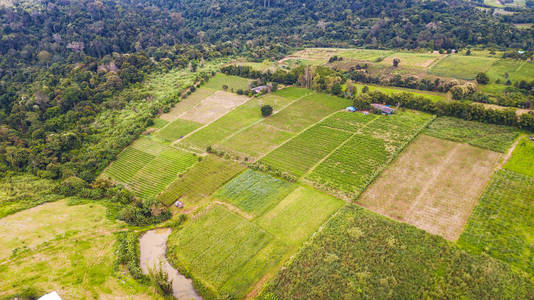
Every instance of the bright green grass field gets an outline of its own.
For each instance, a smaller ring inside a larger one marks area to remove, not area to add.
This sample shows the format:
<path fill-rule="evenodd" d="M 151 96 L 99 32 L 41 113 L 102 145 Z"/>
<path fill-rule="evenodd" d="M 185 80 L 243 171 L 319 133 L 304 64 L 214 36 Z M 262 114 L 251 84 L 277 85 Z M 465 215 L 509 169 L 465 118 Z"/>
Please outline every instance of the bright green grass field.
<path fill-rule="evenodd" d="M 522 62 L 520 61 L 505 59 L 501 59 L 496 62 L 488 69 L 487 74 L 491 81 L 491 82 L 495 82 L 498 78 L 502 83 L 505 83 L 507 79 L 505 75 L 507 72 L 511 80 L 510 75 L 512 74 L 521 66 Z"/>
<path fill-rule="evenodd" d="M 206 294 L 205 289 L 210 290 L 212 295 L 223 294 L 238 298 L 244 296 L 247 288 L 261 277 L 265 270 L 275 264 L 280 257 L 277 253 L 284 248 L 283 246 L 261 260 L 260 263 L 254 263 L 255 258 L 275 237 L 256 225 L 218 205 L 214 205 L 188 223 L 181 229 L 173 232 L 169 238 L 167 255 L 180 271 L 192 277 L 196 283 L 198 289 L 199 282 L 204 289 L 199 289 Z M 236 274 L 240 275 L 239 280 L 234 279 Z"/>
<path fill-rule="evenodd" d="M 461 246 L 476 253 L 483 252 L 526 271 L 534 276 L 534 177 L 519 174 L 506 170 L 501 170 L 496 173 L 470 218 L 465 229 L 458 242 Z"/>
<path fill-rule="evenodd" d="M 351 198 L 360 194 L 365 188 L 417 134 L 432 120 L 433 116 L 422 113 L 406 111 L 407 112 L 398 112 L 390 116 L 378 116 L 366 124 L 341 147 L 331 154 L 314 169 L 306 178 L 315 182 L 324 188 L 336 190 Z"/>
<path fill-rule="evenodd" d="M 289 264 L 278 272 L 261 293 L 259 299 L 453 299 L 529 299 L 534 295 L 534 283 L 523 273 L 517 272 L 506 264 L 486 256 L 472 256 L 438 236 L 429 234 L 413 226 L 391 220 L 356 206 L 346 206 L 333 216 L 320 232 L 296 254 Z"/>
<path fill-rule="evenodd" d="M 475 146 L 486 149 L 503 153 L 508 150 L 519 133 L 518 129 L 512 127 L 482 123 L 473 121 L 468 121 L 451 117 L 439 117 L 432 122 L 423 133 L 431 136 L 469 144 Z"/>
<path fill-rule="evenodd" d="M 197 129 L 203 125 L 194 121 L 179 119 L 177 119 L 158 131 L 153 135 L 167 142 L 173 142 L 177 140 L 182 136 L 184 136 L 189 133 Z"/>
<path fill-rule="evenodd" d="M 356 59 L 360 60 L 375 61 L 379 58 L 384 58 L 394 53 L 393 51 L 387 50 L 381 50 L 361 49 L 347 49 L 349 50 L 344 50 L 338 53 L 338 56 L 343 56 L 341 57 Z"/>
<path fill-rule="evenodd" d="M 371 85 L 358 84 L 354 85 L 357 87 L 360 93 L 361 93 L 363 87 L 366 86 L 369 88 L 369 91 L 379 91 L 389 95 L 393 94 L 406 93 L 417 96 L 421 96 L 429 99 L 435 102 L 440 101 L 446 101 L 447 99 L 445 94 L 440 93 L 420 91 L 411 89 L 391 87 L 387 87 Z"/>
<path fill-rule="evenodd" d="M 468 80 L 474 79 L 478 73 L 487 71 L 497 59 L 485 57 L 466 56 L 450 55 L 443 59 L 436 64 L 430 71 L 431 73 L 442 76 L 451 77 Z"/>
<path fill-rule="evenodd" d="M 425 68 L 440 57 L 440 54 L 426 53 L 422 53 L 400 52 L 396 52 L 384 59 L 381 63 L 385 65 L 391 66 L 394 58 L 400 59 L 399 67 L 406 67 Z"/>
<path fill-rule="evenodd" d="M 523 174 L 528 175 L 534 178 L 534 141 L 529 140 L 527 137 L 523 137 L 518 143 L 516 147 L 513 152 L 511 157 L 505 165 L 504 168 L 519 173 Z"/>
<path fill-rule="evenodd" d="M 171 205 L 174 201 L 179 200 L 187 204 L 196 203 L 216 191 L 219 187 L 245 169 L 243 165 L 222 159 L 215 156 L 207 156 L 200 162 L 195 165 L 168 186 L 157 198 L 167 205 Z"/>
<path fill-rule="evenodd" d="M 285 198 L 275 207 L 255 221 L 261 226 L 290 245 L 296 245 L 308 239 L 311 235 L 324 221 L 327 218 L 338 209 L 346 203 L 341 200 L 320 192 L 308 187 L 300 186 Z"/>
<path fill-rule="evenodd" d="M 248 170 L 232 180 L 219 189 L 213 196 L 213 197 L 230 203 L 238 207 L 245 212 L 260 216 L 266 211 L 274 206 L 283 198 L 296 188 L 295 185 L 283 180 L 271 176 L 261 172 Z"/>
<path fill-rule="evenodd" d="M 168 125 L 168 121 L 161 119 L 157 118 L 153 120 L 153 124 L 149 127 L 157 128 L 159 128 L 157 129 L 164 127 L 167 123 Z"/>
<path fill-rule="evenodd" d="M 219 90 L 223 90 L 223 85 L 228 86 L 228 91 L 232 90 L 237 91 L 235 90 L 241 89 L 247 92 L 248 88 L 249 80 L 245 78 L 237 76 L 223 74 L 218 72 L 214 77 L 210 78 L 209 81 L 202 87 L 215 89 Z"/>
<path fill-rule="evenodd" d="M 271 94 L 278 96 L 291 99 L 291 100 L 295 100 L 304 96 L 312 93 L 313 92 L 308 89 L 295 87 L 290 87 L 282 89 L 275 91 Z"/>

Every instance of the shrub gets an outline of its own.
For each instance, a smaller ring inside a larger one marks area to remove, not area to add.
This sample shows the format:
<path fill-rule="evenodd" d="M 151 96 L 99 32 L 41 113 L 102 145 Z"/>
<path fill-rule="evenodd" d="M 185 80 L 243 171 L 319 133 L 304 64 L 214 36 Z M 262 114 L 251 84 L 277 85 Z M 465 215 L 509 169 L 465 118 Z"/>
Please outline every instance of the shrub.
<path fill-rule="evenodd" d="M 268 105 L 263 105 L 261 108 L 261 113 L 263 117 L 266 117 L 271 115 L 273 111 L 273 110 L 272 106 Z"/>
<path fill-rule="evenodd" d="M 480 84 L 485 84 L 489 83 L 489 78 L 485 73 L 481 72 L 476 75 L 476 81 Z"/>
<path fill-rule="evenodd" d="M 159 267 L 149 268 L 149 277 L 151 282 L 156 289 L 158 293 L 164 296 L 168 296 L 172 294 L 173 290 L 172 289 L 172 280 L 169 280 L 168 274 L 163 270 L 163 264 L 160 260 Z"/>

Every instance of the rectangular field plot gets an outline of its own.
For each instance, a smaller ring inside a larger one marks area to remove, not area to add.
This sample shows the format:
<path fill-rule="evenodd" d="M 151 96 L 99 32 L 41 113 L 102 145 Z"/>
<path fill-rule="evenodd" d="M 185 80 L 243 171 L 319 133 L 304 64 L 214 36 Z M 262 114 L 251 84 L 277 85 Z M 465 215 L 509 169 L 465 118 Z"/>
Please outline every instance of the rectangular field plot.
<path fill-rule="evenodd" d="M 338 209 L 345 204 L 345 202 L 331 196 L 307 187 L 299 187 L 286 197 L 276 206 L 258 219 L 256 222 L 261 226 L 290 245 L 295 245 L 307 240 L 316 229 L 333 213 Z"/>
<path fill-rule="evenodd" d="M 242 77 L 217 73 L 214 77 L 210 78 L 204 86 L 206 88 L 208 88 L 220 90 L 224 90 L 223 86 L 226 86 L 228 91 L 233 91 L 231 90 L 237 91 L 239 88 L 247 92 L 249 88 L 249 84 L 250 80 Z"/>
<path fill-rule="evenodd" d="M 274 206 L 283 198 L 296 188 L 296 185 L 290 183 L 280 179 L 271 176 L 267 174 L 251 170 L 248 170 L 232 180 L 219 189 L 213 197 L 227 202 L 236 206 L 245 212 L 254 214 L 256 216 L 260 216 L 266 211 Z"/>
<path fill-rule="evenodd" d="M 346 197 L 351 198 L 361 193 L 370 182 L 378 175 L 400 150 L 401 150 L 432 120 L 432 116 L 426 114 L 413 112 L 400 112 L 390 116 L 380 116 L 371 121 L 343 145 L 331 154 L 312 171 L 306 178 L 320 185 L 324 188 L 336 190 Z"/>
<path fill-rule="evenodd" d="M 467 56 L 449 55 L 449 56 L 441 60 L 431 68 L 430 72 L 437 75 L 456 78 L 468 80 L 473 80 L 478 73 L 487 71 L 493 64 L 496 60 L 495 58 L 483 57 Z"/>
<path fill-rule="evenodd" d="M 118 155 L 116 162 L 115 160 L 104 172 L 105 174 L 118 181 L 123 182 L 128 182 L 132 177 L 136 173 L 147 164 L 154 159 L 155 156 L 136 149 L 131 147 L 128 147 Z"/>
<path fill-rule="evenodd" d="M 458 242 L 460 246 L 476 253 L 483 252 L 526 271 L 534 276 L 534 177 L 519 174 L 506 170 L 499 170 L 493 177 L 491 182 L 474 211 L 465 229 Z"/>
<path fill-rule="evenodd" d="M 232 110 L 236 107 L 246 102 L 248 98 L 244 96 L 221 91 L 217 91 L 208 97 L 201 100 L 199 104 L 184 113 L 180 117 L 181 119 L 188 120 L 203 124 L 207 124 L 217 119 Z"/>
<path fill-rule="evenodd" d="M 431 233 L 440 235 L 449 240 L 457 240 L 474 206 L 481 194 L 495 168 L 500 155 L 499 153 L 427 136 L 422 135 L 413 141 L 388 169 L 384 171 L 368 189 L 358 198 L 358 203 L 374 211 L 400 221 L 414 225 Z"/>
<path fill-rule="evenodd" d="M 534 141 L 529 140 L 526 136 L 519 141 L 514 150 L 511 157 L 505 165 L 504 168 L 519 173 L 527 175 L 534 177 Z"/>
<path fill-rule="evenodd" d="M 244 296 L 246 289 L 256 281 L 260 279 L 266 268 L 273 264 L 271 256 L 265 263 L 251 265 L 247 264 L 273 240 L 273 236 L 256 225 L 218 205 L 214 205 L 193 219 L 181 229 L 173 231 L 168 242 L 169 247 L 167 254 L 173 263 L 183 272 L 190 275 L 215 295 L 224 292 L 223 287 L 232 298 L 239 298 Z M 243 273 L 244 270 L 257 275 L 250 277 Z M 243 275 L 239 281 L 232 278 L 238 274 Z M 224 284 L 230 280 L 234 283 L 229 286 Z"/>
<path fill-rule="evenodd" d="M 393 51 L 387 50 L 383 50 L 361 49 L 346 49 L 348 50 L 339 51 L 338 56 L 360 60 L 372 61 L 376 61 L 379 58 L 385 58 L 390 55 L 393 54 Z"/>
<path fill-rule="evenodd" d="M 192 109 L 200 103 L 204 99 L 214 94 L 217 91 L 214 89 L 204 88 L 200 88 L 190 95 L 186 96 L 178 103 L 168 112 L 163 114 L 158 118 L 171 122 L 175 120 L 188 111 Z"/>
<path fill-rule="evenodd" d="M 424 133 L 431 136 L 468 144 L 482 148 L 503 153 L 511 146 L 518 134 L 518 129 L 512 127 L 482 123 L 473 121 L 468 121 L 451 117 L 439 117 L 430 124 Z"/>
<path fill-rule="evenodd" d="M 177 119 L 172 122 L 155 133 L 154 136 L 159 138 L 167 142 L 172 142 L 178 140 L 182 136 L 184 136 L 202 126 L 202 124 L 195 122 L 181 119 Z"/>
<path fill-rule="evenodd" d="M 400 59 L 399 66 L 404 67 L 412 67 L 425 68 L 431 65 L 435 61 L 440 58 L 440 54 L 428 53 L 420 53 L 398 52 L 391 55 L 384 59 L 381 63 L 386 65 L 391 66 L 393 62 L 393 59 L 397 58 Z"/>
<path fill-rule="evenodd" d="M 170 122 L 167 121 L 159 118 L 157 118 L 153 120 L 153 124 L 149 127 L 155 128 L 159 128 L 158 129 L 163 127 Z"/>
<path fill-rule="evenodd" d="M 391 220 L 359 207 L 347 206 L 340 209 L 316 235 L 294 257 L 288 265 L 277 273 L 260 294 L 259 299 L 265 300 L 270 299 L 424 299 L 428 298 L 459 299 L 484 299 L 488 298 L 503 299 L 512 298 L 529 299 L 534 293 L 534 285 L 531 280 L 525 273 L 517 272 L 506 264 L 487 256 L 470 255 L 440 237 L 429 234 L 412 226 Z"/>
<path fill-rule="evenodd" d="M 208 196 L 214 192 L 223 184 L 245 169 L 242 165 L 229 161 L 224 160 L 214 156 L 209 156 L 191 168 L 166 188 L 157 198 L 167 205 L 170 205 L 178 199 L 186 204 L 195 203 Z"/>

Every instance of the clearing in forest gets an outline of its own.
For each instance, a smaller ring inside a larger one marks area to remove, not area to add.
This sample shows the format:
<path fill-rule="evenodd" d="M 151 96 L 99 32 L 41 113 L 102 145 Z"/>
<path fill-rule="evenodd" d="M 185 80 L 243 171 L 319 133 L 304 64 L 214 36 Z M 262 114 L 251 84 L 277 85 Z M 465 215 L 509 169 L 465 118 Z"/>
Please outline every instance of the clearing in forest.
<path fill-rule="evenodd" d="M 458 242 L 460 246 L 476 253 L 485 253 L 524 270 L 534 276 L 534 177 L 520 174 L 507 170 L 499 170 L 493 177 L 490 184 L 482 196 Z"/>
<path fill-rule="evenodd" d="M 499 153 L 424 135 L 420 135 L 375 181 L 360 197 L 357 202 L 363 206 L 383 215 L 414 225 L 431 233 L 440 235 L 449 240 L 456 240 L 461 233 L 478 199 L 482 193 L 501 156 Z"/>

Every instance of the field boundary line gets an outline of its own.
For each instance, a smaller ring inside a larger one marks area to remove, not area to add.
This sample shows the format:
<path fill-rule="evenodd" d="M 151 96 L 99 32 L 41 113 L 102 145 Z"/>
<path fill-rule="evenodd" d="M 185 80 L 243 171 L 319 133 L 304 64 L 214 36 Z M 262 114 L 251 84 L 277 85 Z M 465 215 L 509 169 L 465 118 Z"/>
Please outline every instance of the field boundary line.
<path fill-rule="evenodd" d="M 303 178 L 310 174 L 314 170 L 323 162 L 335 152 L 343 146 L 357 134 L 360 133 L 359 129 L 367 128 L 370 124 L 376 121 L 380 117 L 375 116 L 375 118 L 368 122 L 364 124 L 366 125 L 358 129 L 358 130 L 352 133 L 353 134 L 331 151 L 318 162 L 311 167 L 305 174 L 300 177 Z"/>
<path fill-rule="evenodd" d="M 520 140 L 523 138 L 521 134 L 520 136 L 518 136 L 512 145 L 508 150 L 506 153 L 504 153 L 502 160 L 497 166 L 495 171 L 497 171 L 501 169 L 503 169 L 504 166 L 508 161 L 511 157 Z"/>
<path fill-rule="evenodd" d="M 265 118 L 261 118 L 246 126 L 241 128 L 238 130 L 227 136 L 217 143 L 217 144 L 221 144 L 225 142 L 234 136 L 257 124 L 262 122 L 267 119 Z M 292 101 L 278 110 L 274 113 L 271 115 L 275 115 L 286 109 L 286 108 L 307 96 L 312 94 L 314 93 L 308 93 Z"/>

